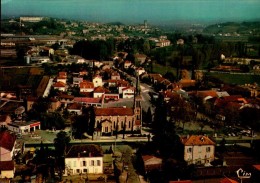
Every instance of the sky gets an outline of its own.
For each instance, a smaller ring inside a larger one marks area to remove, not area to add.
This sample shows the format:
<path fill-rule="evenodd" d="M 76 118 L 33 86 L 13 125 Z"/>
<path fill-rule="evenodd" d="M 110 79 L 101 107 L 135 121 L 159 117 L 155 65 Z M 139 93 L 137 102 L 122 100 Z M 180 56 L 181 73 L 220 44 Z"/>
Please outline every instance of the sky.
<path fill-rule="evenodd" d="M 112 22 L 119 21 L 123 23 L 141 23 L 145 20 L 152 24 L 162 24 L 186 22 L 214 22 L 237 21 L 243 21 L 260 20 L 260 0 L 1 0 L 1 17 L 22 16 L 28 15 L 33 16 L 44 16 L 88 21 L 95 22 Z"/>

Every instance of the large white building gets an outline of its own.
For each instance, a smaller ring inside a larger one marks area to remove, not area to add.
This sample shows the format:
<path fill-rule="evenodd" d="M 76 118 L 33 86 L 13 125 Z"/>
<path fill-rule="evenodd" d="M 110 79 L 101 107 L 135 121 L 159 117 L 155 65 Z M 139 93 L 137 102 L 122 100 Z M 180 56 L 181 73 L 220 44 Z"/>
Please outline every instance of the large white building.
<path fill-rule="evenodd" d="M 91 144 L 87 145 L 74 145 L 69 148 L 66 154 L 65 161 L 65 175 L 89 174 L 103 174 L 103 153 L 101 147 L 97 145 Z"/>

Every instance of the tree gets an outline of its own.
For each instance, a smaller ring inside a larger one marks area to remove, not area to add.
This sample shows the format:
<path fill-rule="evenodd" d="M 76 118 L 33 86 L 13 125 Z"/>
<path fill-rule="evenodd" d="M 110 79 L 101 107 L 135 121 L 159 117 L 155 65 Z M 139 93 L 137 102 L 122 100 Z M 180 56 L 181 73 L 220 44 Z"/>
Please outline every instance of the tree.
<path fill-rule="evenodd" d="M 191 121 L 191 119 L 195 118 L 195 111 L 189 101 L 186 100 L 179 95 L 175 95 L 174 97 L 169 100 L 168 104 L 168 108 L 170 115 L 170 119 L 171 117 L 174 121 L 175 122 L 182 122 L 183 126 L 183 130 L 184 130 L 184 126 L 186 122 Z"/>
<path fill-rule="evenodd" d="M 151 125 L 152 121 L 152 115 L 151 108 L 149 107 L 146 113 L 146 118 L 145 116 L 146 122 L 146 123 L 149 127 Z"/>
<path fill-rule="evenodd" d="M 56 136 L 55 140 L 54 138 L 55 155 L 56 155 L 55 157 L 58 170 L 58 173 L 60 177 L 60 180 L 62 180 L 62 175 L 65 168 L 65 153 L 69 144 L 70 140 L 70 138 L 66 132 L 62 131 L 60 131 Z"/>
<path fill-rule="evenodd" d="M 143 46 L 143 52 L 148 55 L 150 54 L 150 45 L 149 40 L 145 40 Z"/>

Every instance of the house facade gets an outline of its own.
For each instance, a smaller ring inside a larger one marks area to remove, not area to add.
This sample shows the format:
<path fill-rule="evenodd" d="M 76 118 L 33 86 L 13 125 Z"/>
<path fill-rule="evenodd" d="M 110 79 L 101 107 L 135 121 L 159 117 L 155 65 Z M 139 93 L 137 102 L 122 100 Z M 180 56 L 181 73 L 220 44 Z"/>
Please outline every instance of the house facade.
<path fill-rule="evenodd" d="M 123 89 L 122 90 L 122 98 L 134 98 L 135 90 L 135 88 L 133 87 L 127 87 Z"/>
<path fill-rule="evenodd" d="M 184 147 L 184 160 L 189 164 L 196 164 L 200 165 L 203 164 L 206 166 L 211 166 L 210 163 L 211 162 L 215 159 L 215 144 L 211 139 L 206 136 L 200 135 L 190 135 L 192 136 L 181 137 L 181 141 Z"/>
<path fill-rule="evenodd" d="M 94 85 L 94 87 L 100 87 L 98 86 L 102 87 L 103 86 L 102 77 L 98 75 L 94 77 L 92 81 Z"/>
<path fill-rule="evenodd" d="M 64 91 L 62 92 L 66 91 L 66 87 L 65 83 L 61 82 L 56 82 L 58 83 L 53 84 L 54 89 L 56 90 L 56 89 L 60 91 Z"/>
<path fill-rule="evenodd" d="M 93 92 L 94 90 L 94 84 L 92 82 L 84 81 L 79 84 L 80 90 L 80 92 Z"/>
<path fill-rule="evenodd" d="M 69 175 L 88 174 L 102 174 L 103 172 L 103 153 L 101 147 L 97 145 L 89 144 L 87 145 L 74 145 L 70 147 L 66 153 L 65 160 L 65 175 Z"/>

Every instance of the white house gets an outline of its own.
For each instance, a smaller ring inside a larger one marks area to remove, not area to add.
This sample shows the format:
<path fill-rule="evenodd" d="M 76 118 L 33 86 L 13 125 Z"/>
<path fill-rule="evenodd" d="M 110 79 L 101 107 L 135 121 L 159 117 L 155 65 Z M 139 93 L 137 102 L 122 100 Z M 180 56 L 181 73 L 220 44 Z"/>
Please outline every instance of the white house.
<path fill-rule="evenodd" d="M 136 73 L 137 72 L 139 76 L 144 73 L 146 72 L 144 68 L 140 67 L 136 69 Z"/>
<path fill-rule="evenodd" d="M 133 98 L 135 93 L 135 88 L 133 87 L 127 87 L 123 89 L 122 90 L 122 98 Z"/>
<path fill-rule="evenodd" d="M 99 98 L 103 96 L 103 94 L 108 93 L 110 92 L 106 89 L 102 87 L 96 87 L 94 90 L 93 94 L 93 98 Z"/>
<path fill-rule="evenodd" d="M 62 76 L 58 76 L 57 78 L 57 82 L 61 82 L 65 84 L 67 83 L 67 77 Z"/>
<path fill-rule="evenodd" d="M 79 84 L 80 90 L 80 92 L 93 92 L 94 90 L 94 84 L 91 82 L 83 80 L 84 81 Z"/>
<path fill-rule="evenodd" d="M 126 60 L 124 63 L 124 68 L 127 69 L 132 65 L 131 61 Z"/>
<path fill-rule="evenodd" d="M 74 145 L 70 147 L 66 153 L 65 160 L 65 175 L 90 174 L 103 174 L 103 154 L 102 149 L 100 146 L 92 144 L 85 145 L 81 144 L 83 145 Z"/>
<path fill-rule="evenodd" d="M 73 104 L 69 104 L 67 108 L 68 112 L 73 113 L 79 115 L 83 114 L 82 113 L 81 108 L 82 110 L 82 105 L 79 103 L 71 103 Z"/>
<path fill-rule="evenodd" d="M 92 81 L 94 85 L 94 87 L 103 86 L 102 77 L 98 75 L 94 77 Z"/>
<path fill-rule="evenodd" d="M 62 82 L 56 82 L 58 83 L 53 84 L 54 89 L 56 89 L 60 91 L 66 91 L 66 84 L 65 84 Z"/>
<path fill-rule="evenodd" d="M 189 164 L 203 164 L 206 166 L 211 166 L 210 163 L 211 162 L 214 160 L 215 156 L 214 157 L 215 149 L 215 144 L 211 139 L 206 136 L 200 135 L 190 135 L 192 136 L 181 137 L 181 141 L 184 147 L 184 160 Z"/>

